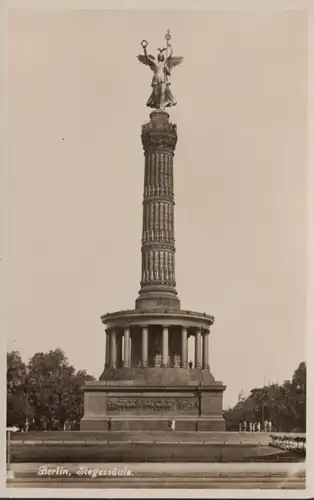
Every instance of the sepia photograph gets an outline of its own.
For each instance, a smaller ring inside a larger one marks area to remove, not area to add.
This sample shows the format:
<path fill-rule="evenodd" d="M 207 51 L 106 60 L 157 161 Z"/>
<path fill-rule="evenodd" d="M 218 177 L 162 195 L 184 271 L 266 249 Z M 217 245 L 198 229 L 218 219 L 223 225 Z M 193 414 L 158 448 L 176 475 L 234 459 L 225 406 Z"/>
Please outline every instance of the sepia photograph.
<path fill-rule="evenodd" d="M 282 490 L 306 491 L 306 443 L 308 244 L 307 212 L 308 208 L 308 15 L 305 9 L 184 9 L 140 8 L 61 8 L 59 3 L 55 8 L 8 8 L 6 33 L 8 246 L 5 258 L 8 272 L 6 354 L 6 491 L 15 496 L 29 489 L 102 491 L 158 491 L 190 491 L 252 490 L 250 494 Z"/>

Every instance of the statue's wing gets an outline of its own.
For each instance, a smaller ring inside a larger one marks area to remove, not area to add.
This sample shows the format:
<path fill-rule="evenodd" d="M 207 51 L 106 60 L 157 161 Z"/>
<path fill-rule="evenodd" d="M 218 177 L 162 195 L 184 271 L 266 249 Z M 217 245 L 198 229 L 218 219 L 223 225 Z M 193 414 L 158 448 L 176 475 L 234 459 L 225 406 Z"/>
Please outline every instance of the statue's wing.
<path fill-rule="evenodd" d="M 181 56 L 177 56 L 173 57 L 169 57 L 167 63 L 170 71 L 173 67 L 174 67 L 178 65 L 182 62 L 184 58 Z"/>
<path fill-rule="evenodd" d="M 137 57 L 140 62 L 146 65 L 147 65 L 154 71 L 156 66 L 154 57 L 150 55 L 147 57 L 143 55 L 138 55 Z"/>

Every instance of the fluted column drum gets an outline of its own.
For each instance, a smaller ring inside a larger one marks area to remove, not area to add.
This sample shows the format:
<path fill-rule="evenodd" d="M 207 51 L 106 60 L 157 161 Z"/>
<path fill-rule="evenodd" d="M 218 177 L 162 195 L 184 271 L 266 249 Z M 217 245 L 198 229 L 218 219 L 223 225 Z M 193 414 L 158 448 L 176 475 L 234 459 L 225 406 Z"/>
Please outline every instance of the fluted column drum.
<path fill-rule="evenodd" d="M 177 298 L 175 272 L 175 247 L 174 224 L 174 209 L 173 160 L 177 137 L 176 126 L 169 122 L 169 115 L 163 111 L 154 111 L 150 116 L 150 122 L 144 125 L 142 129 L 142 141 L 145 157 L 144 187 L 143 208 L 141 286 L 140 295 L 136 302 L 136 308 L 141 309 L 164 307 L 179 309 L 181 304 Z"/>

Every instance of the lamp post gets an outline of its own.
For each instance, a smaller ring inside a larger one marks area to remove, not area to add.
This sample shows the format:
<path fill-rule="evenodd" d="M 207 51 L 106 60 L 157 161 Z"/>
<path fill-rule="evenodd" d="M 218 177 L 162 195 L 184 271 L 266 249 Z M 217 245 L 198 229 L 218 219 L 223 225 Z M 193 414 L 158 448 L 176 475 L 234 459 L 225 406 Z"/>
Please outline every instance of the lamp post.
<path fill-rule="evenodd" d="M 7 430 L 7 479 L 14 479 L 14 472 L 11 468 L 11 432 L 15 432 L 19 430 L 20 429 L 14 426 L 13 427 L 9 427 L 5 430 Z"/>

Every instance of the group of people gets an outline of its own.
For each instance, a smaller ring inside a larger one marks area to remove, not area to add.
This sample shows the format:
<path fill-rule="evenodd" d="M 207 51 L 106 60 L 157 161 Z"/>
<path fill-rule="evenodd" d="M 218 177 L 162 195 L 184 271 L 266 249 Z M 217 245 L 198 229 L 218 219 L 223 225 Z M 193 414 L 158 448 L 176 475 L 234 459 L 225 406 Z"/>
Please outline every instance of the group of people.
<path fill-rule="evenodd" d="M 244 421 L 239 423 L 239 431 L 242 432 L 263 432 L 261 431 L 267 432 L 271 432 L 272 428 L 272 424 L 271 420 L 267 421 L 266 419 L 263 424 L 263 426 L 260 421 L 256 422 L 250 422 Z"/>
<path fill-rule="evenodd" d="M 289 451 L 295 451 L 304 454 L 306 453 L 306 438 L 302 436 L 298 436 L 294 437 L 290 436 L 271 436 L 272 440 L 270 444 L 270 446 L 278 448 Z"/>

